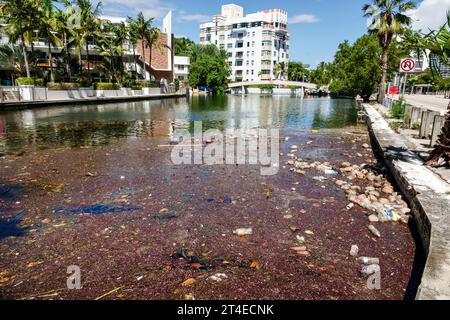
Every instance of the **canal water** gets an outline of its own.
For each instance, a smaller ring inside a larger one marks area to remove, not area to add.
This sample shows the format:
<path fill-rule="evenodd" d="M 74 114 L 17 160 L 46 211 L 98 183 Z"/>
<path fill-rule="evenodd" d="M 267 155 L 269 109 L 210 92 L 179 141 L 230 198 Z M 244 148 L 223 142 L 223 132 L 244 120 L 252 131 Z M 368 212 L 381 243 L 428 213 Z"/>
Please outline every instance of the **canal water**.
<path fill-rule="evenodd" d="M 193 121 L 202 121 L 204 130 L 213 128 L 221 130 L 232 129 L 274 128 L 303 129 L 342 128 L 356 124 L 356 103 L 352 100 L 326 99 L 302 99 L 286 96 L 263 97 L 251 96 L 233 96 L 215 97 L 197 96 L 187 99 L 160 100 L 98 105 L 75 105 L 16 111 L 0 112 L 0 154 L 16 154 L 30 147 L 40 149 L 62 146 L 73 147 L 103 145 L 119 139 L 133 139 L 137 137 L 160 136 L 168 136 L 177 128 L 193 129 Z"/>
<path fill-rule="evenodd" d="M 53 107 L 0 113 L 0 296 L 15 299 L 96 299 L 116 288 L 106 299 L 309 299 L 403 299 L 410 283 L 415 247 L 408 225 L 398 223 L 376 223 L 382 237 L 374 237 L 368 229 L 368 210 L 356 205 L 349 209 L 348 191 L 338 186 L 338 179 L 344 179 L 354 187 L 350 192 L 363 193 L 375 182 L 353 177 L 341 171 L 344 162 L 378 173 L 379 166 L 371 149 L 367 127 L 357 124 L 357 106 L 353 100 L 318 99 L 302 99 L 286 96 L 264 97 L 250 95 L 215 97 L 196 96 L 191 98 L 111 104 Z M 280 128 L 280 161 L 277 175 L 262 177 L 259 165 L 175 165 L 171 159 L 171 135 L 179 128 L 192 130 L 196 121 L 202 121 L 203 129 L 235 129 Z M 348 253 L 353 245 L 357 245 L 361 256 L 380 258 L 382 290 L 371 290 L 361 270 L 362 265 Z M 82 275 L 82 290 L 66 290 L 67 266 L 80 266 Z M 292 156 L 309 165 L 302 170 L 292 170 Z M 237 230 L 251 228 L 251 233 L 240 237 Z M 332 166 L 330 176 L 319 167 Z"/>

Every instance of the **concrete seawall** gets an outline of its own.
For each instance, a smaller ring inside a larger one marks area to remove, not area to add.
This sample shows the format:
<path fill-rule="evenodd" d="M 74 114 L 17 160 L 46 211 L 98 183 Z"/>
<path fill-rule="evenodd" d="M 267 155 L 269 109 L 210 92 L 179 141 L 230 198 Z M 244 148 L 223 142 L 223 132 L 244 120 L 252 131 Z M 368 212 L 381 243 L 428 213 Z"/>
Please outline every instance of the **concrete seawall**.
<path fill-rule="evenodd" d="M 414 221 L 417 227 L 421 243 L 427 256 L 426 262 L 416 299 L 423 300 L 450 299 L 450 188 L 448 183 L 426 167 L 421 159 L 406 147 L 408 142 L 403 137 L 395 133 L 377 110 L 369 104 L 361 104 L 367 115 L 367 122 L 374 145 L 383 156 L 387 167 L 404 195 L 412 210 Z"/>
<path fill-rule="evenodd" d="M 186 93 L 175 93 L 171 94 L 159 94 L 145 95 L 110 97 L 95 97 L 75 99 L 48 100 L 36 101 L 22 101 L 6 102 L 0 103 L 0 111 L 5 110 L 17 110 L 51 106 L 69 105 L 78 104 L 96 104 L 109 103 L 134 101 L 145 100 L 155 100 L 162 99 L 179 98 L 186 97 Z"/>

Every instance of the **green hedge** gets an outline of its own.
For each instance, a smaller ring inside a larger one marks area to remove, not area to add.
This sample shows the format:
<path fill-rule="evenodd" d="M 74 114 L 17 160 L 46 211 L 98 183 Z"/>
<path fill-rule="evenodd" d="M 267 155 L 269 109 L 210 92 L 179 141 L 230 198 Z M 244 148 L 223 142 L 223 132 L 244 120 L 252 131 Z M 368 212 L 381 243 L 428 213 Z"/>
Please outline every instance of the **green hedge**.
<path fill-rule="evenodd" d="M 98 82 L 93 84 L 94 90 L 119 90 L 120 88 L 120 86 L 118 84 L 114 83 L 108 83 Z"/>
<path fill-rule="evenodd" d="M 60 90 L 76 90 L 80 88 L 80 83 L 62 83 L 64 82 L 59 83 L 53 82 L 49 82 L 47 85 L 48 89 L 57 91 Z"/>
<path fill-rule="evenodd" d="M 40 78 L 36 78 L 30 77 L 31 78 L 25 77 L 20 77 L 16 80 L 19 85 L 32 85 L 40 87 L 43 87 L 44 85 L 44 79 Z"/>

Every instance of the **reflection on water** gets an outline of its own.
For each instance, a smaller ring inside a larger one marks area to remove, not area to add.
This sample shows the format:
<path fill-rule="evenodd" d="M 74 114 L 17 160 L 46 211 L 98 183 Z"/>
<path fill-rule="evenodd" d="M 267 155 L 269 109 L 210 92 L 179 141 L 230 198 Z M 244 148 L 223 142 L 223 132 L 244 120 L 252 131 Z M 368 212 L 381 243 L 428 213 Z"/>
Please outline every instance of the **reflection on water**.
<path fill-rule="evenodd" d="M 161 137 L 168 136 L 177 128 L 193 129 L 193 121 L 202 121 L 204 130 L 215 128 L 220 130 L 233 129 L 270 128 L 270 127 L 312 129 L 345 127 L 356 123 L 356 103 L 350 100 L 316 99 L 302 99 L 285 96 L 261 97 L 257 95 L 240 96 L 208 97 L 203 96 L 186 99 L 155 100 L 124 103 L 93 105 L 79 105 L 43 108 L 21 111 L 0 112 L 0 154 L 16 153 L 25 147 L 48 148 L 60 146 L 90 146 L 106 144 L 121 138 L 152 137 Z"/>

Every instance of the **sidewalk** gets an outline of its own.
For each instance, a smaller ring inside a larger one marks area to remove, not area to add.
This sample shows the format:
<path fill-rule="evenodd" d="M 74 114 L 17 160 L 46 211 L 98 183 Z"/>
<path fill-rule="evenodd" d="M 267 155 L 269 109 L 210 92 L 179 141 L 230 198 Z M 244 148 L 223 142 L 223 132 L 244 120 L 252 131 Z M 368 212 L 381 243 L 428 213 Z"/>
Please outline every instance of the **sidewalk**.
<path fill-rule="evenodd" d="M 450 101 L 450 99 L 446 99 L 442 96 L 422 95 L 405 95 L 404 97 L 407 104 L 417 107 L 421 107 L 421 108 L 440 112 L 443 116 L 446 112 Z M 399 95 L 394 97 L 399 98 Z"/>
<path fill-rule="evenodd" d="M 428 168 L 420 157 L 409 149 L 410 142 L 405 136 L 397 134 L 390 128 L 388 123 L 376 109 L 385 108 L 380 105 L 372 106 L 368 104 L 362 104 L 363 108 L 367 114 L 367 121 L 374 143 L 379 149 L 384 157 L 385 163 L 413 210 L 414 219 L 422 244 L 427 255 L 426 264 L 417 296 L 418 300 L 450 299 L 450 184 Z"/>

